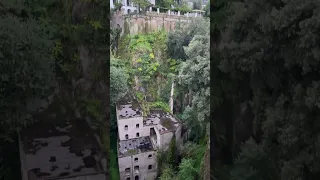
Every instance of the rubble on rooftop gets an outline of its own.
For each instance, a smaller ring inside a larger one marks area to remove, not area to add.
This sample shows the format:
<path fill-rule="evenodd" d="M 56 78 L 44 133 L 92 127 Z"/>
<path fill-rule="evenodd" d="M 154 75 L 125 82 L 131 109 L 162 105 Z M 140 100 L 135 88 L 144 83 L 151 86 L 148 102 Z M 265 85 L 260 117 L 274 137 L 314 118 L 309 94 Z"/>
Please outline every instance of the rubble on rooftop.
<path fill-rule="evenodd" d="M 175 116 L 168 112 L 167 112 L 160 110 L 150 110 L 150 114 L 148 115 L 144 121 L 144 126 L 156 126 L 160 133 L 161 134 L 168 132 L 170 132 L 178 128 L 181 123 L 180 122 Z"/>
<path fill-rule="evenodd" d="M 141 137 L 139 138 L 131 139 L 119 141 L 118 146 L 118 156 L 121 157 L 140 153 L 145 152 L 152 151 L 156 148 L 154 148 L 152 143 L 150 137 Z"/>
<path fill-rule="evenodd" d="M 41 177 L 43 179 L 49 179 L 61 177 L 74 176 L 95 173 L 103 172 L 103 168 L 99 160 L 100 147 L 92 131 L 87 123 L 84 119 L 73 119 L 71 120 L 66 120 L 66 122 L 57 124 L 43 121 L 38 122 L 25 129 L 20 132 L 20 139 L 25 156 L 25 162 L 26 166 L 24 168 L 29 172 L 34 173 L 37 177 Z"/>
<path fill-rule="evenodd" d="M 141 117 L 142 115 L 142 110 L 137 100 L 136 100 L 129 95 L 127 95 L 123 98 L 117 104 L 117 110 L 119 114 L 119 118 L 122 119 L 130 118 L 135 117 Z"/>

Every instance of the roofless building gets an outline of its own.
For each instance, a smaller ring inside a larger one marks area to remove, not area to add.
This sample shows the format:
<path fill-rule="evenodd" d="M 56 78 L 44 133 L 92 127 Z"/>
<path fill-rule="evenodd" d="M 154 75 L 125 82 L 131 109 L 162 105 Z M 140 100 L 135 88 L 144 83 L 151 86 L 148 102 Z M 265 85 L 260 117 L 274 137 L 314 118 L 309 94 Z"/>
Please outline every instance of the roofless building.
<path fill-rule="evenodd" d="M 135 99 L 128 95 L 118 103 L 117 108 L 118 139 L 118 159 L 120 176 L 120 180 L 154 180 L 157 175 L 157 152 L 160 150 L 166 150 L 175 134 L 177 143 L 180 143 L 181 139 L 181 134 L 182 124 L 175 116 L 170 113 L 159 110 L 151 110 L 148 115 L 144 115 L 141 107 Z"/>

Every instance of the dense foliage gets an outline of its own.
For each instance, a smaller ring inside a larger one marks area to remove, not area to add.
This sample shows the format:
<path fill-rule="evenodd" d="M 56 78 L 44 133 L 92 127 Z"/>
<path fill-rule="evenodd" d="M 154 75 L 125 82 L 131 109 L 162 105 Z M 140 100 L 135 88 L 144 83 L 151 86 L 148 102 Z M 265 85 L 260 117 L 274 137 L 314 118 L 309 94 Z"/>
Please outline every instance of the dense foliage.
<path fill-rule="evenodd" d="M 78 93 L 83 89 L 73 86 L 79 76 L 83 76 L 80 66 L 80 46 L 86 46 L 94 53 L 106 51 L 105 46 L 107 42 L 108 15 L 105 10 L 108 6 L 107 2 L 99 0 L 87 1 L 40 0 L 32 0 L 28 1 L 20 0 L 4 0 L 0 2 L 0 75 L 1 79 L 0 104 L 1 113 L 0 130 L 0 179 L 15 179 L 20 173 L 20 166 L 13 166 L 19 163 L 19 154 L 15 151 L 8 151 L 9 147 L 17 147 L 18 140 L 15 133 L 34 121 L 34 117 L 38 112 L 43 103 L 49 105 L 47 98 L 53 96 L 57 99 L 63 99 L 62 107 L 72 107 L 69 111 L 76 111 L 80 109 L 83 116 L 87 115 L 93 118 L 93 124 L 97 126 L 96 132 L 101 136 L 101 140 L 104 145 L 104 151 L 108 151 L 108 141 L 106 127 L 106 120 L 105 106 L 95 95 L 95 93 Z M 106 73 L 101 73 L 100 69 L 96 69 L 96 74 L 92 75 L 94 81 L 102 81 L 109 78 Z M 102 62 L 101 67 L 106 68 L 107 64 Z M 14 140 L 11 145 L 6 140 Z M 104 58 L 108 56 L 107 51 Z M 59 92 L 54 90 L 59 88 Z M 67 112 L 71 114 L 74 112 Z"/>
<path fill-rule="evenodd" d="M 1 43 L 0 41 L 1 83 L 1 91 L 0 96 L 1 100 L 0 107 L 2 113 L 2 119 L 0 123 L 1 135 L 2 138 L 9 138 L 11 133 L 16 131 L 16 128 L 21 128 L 27 123 L 28 115 L 28 110 L 33 110 L 38 107 L 26 107 L 30 100 L 45 95 L 50 88 L 51 81 L 53 78 L 53 60 L 51 50 L 53 47 L 53 43 L 49 34 L 45 32 L 48 31 L 40 25 L 42 24 L 33 19 L 24 21 L 18 17 L 11 15 L 0 17 L 0 23 L 3 28 L 1 28 L 0 35 Z M 21 32 L 21 27 L 25 30 Z"/>
<path fill-rule="evenodd" d="M 209 71 L 210 66 L 209 55 L 209 20 L 200 18 L 191 22 L 186 26 L 178 26 L 174 32 L 168 33 L 164 31 L 152 32 L 144 34 L 130 35 L 125 35 L 120 38 L 120 42 L 115 53 L 116 58 L 112 61 L 111 68 L 121 70 L 123 74 L 127 77 L 128 91 L 134 94 L 140 102 L 145 113 L 144 114 L 148 113 L 150 108 L 160 108 L 166 111 L 170 111 L 169 105 L 171 88 L 174 87 L 174 106 L 173 113 L 180 117 L 189 130 L 183 138 L 188 142 L 184 147 L 178 147 L 174 136 L 167 151 L 158 153 L 159 179 L 203 179 L 204 155 L 207 149 L 208 137 L 207 131 L 209 124 L 209 84 L 210 80 Z M 120 85 L 125 80 L 124 76 L 118 76 L 120 83 L 115 83 L 114 97 L 123 96 L 123 94 L 119 91 Z M 116 134 L 116 118 L 112 118 L 112 134 Z M 117 179 L 117 169 L 114 169 L 112 179 Z M 115 145 L 113 151 L 117 150 Z"/>
<path fill-rule="evenodd" d="M 214 50 L 216 55 L 214 59 L 216 67 L 212 68 L 212 73 L 219 76 L 221 80 L 216 82 L 228 82 L 229 86 L 216 93 L 211 93 L 212 98 L 219 96 L 220 105 L 215 106 L 212 119 L 215 119 L 216 131 L 214 161 L 216 165 L 214 172 L 217 179 L 235 179 L 239 180 L 260 179 L 266 180 L 273 179 L 295 180 L 300 179 L 320 179 L 319 139 L 320 125 L 317 119 L 319 115 L 318 99 L 319 89 L 319 25 L 319 1 L 311 0 L 303 1 L 295 0 L 277 2 L 265 1 L 251 1 L 233 2 L 230 6 L 231 14 L 227 13 L 229 5 L 221 0 L 217 5 L 216 18 L 214 24 L 215 40 L 211 43 L 216 45 Z M 221 85 L 213 81 L 213 86 L 216 87 Z M 217 137 L 223 137 L 220 141 Z"/>
<path fill-rule="evenodd" d="M 160 169 L 160 179 L 203 179 L 204 154 L 207 149 L 208 137 L 207 130 L 208 130 L 210 103 L 209 101 L 210 89 L 209 85 L 210 81 L 210 58 L 209 49 L 210 45 L 209 26 L 210 28 L 208 19 L 199 18 L 185 25 L 180 24 L 174 31 L 168 34 L 168 40 L 167 44 L 168 48 L 168 56 L 176 59 L 179 64 L 177 71 L 177 83 L 175 101 L 175 106 L 181 106 L 179 110 L 175 110 L 178 115 L 184 122 L 188 130 L 185 138 L 187 143 L 177 152 L 169 148 L 169 153 L 165 156 L 169 159 L 165 161 L 166 165 Z M 178 163 L 171 160 L 176 159 L 170 154 L 175 154 L 178 153 Z"/>

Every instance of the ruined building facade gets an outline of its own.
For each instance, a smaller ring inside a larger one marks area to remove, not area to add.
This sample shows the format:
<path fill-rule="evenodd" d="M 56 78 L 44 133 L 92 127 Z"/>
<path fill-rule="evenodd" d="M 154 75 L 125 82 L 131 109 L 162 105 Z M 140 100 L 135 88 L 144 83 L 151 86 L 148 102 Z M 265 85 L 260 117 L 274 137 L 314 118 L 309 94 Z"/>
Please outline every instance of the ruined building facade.
<path fill-rule="evenodd" d="M 161 110 L 150 110 L 149 115 L 144 115 L 140 106 L 136 100 L 128 96 L 126 96 L 122 101 L 118 103 L 117 108 L 118 141 L 118 157 L 120 180 L 154 180 L 157 175 L 157 152 L 160 150 L 166 150 L 169 146 L 169 145 L 174 136 L 177 144 L 181 144 L 181 132 L 182 126 L 180 121 L 172 114 Z"/>

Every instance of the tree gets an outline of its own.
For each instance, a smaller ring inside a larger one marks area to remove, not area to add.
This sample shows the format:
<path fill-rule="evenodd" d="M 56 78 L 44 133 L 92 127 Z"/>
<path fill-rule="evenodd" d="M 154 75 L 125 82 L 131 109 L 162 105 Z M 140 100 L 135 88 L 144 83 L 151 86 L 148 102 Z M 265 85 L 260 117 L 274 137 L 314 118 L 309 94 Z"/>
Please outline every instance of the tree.
<path fill-rule="evenodd" d="M 190 159 L 182 159 L 182 161 L 180 165 L 179 166 L 178 178 L 181 180 L 183 179 L 184 180 L 192 180 L 197 179 L 197 171 L 194 167 L 194 160 Z"/>
<path fill-rule="evenodd" d="M 261 1 L 239 2 L 233 6 L 234 15 L 230 18 L 220 46 L 222 56 L 220 69 L 229 74 L 231 79 L 239 84 L 239 90 L 235 95 L 233 102 L 250 101 L 254 117 L 253 121 L 254 127 L 252 131 L 254 141 L 276 169 L 273 179 L 316 179 L 320 178 L 319 154 L 317 154 L 319 143 L 318 138 L 320 125 L 317 120 L 320 114 L 317 95 L 320 91 L 319 80 L 320 75 L 318 70 L 320 67 L 318 62 L 320 50 L 317 43 L 319 36 L 319 13 L 315 13 L 320 9 L 318 2 L 312 0 L 304 1 L 292 0 L 294 1 L 277 2 Z M 263 172 L 263 166 L 259 166 L 253 171 L 246 171 L 242 173 L 258 173 L 251 176 L 241 176 L 245 179 L 251 179 L 255 177 L 262 177 L 269 178 Z M 250 163 L 259 160 L 260 156 L 248 157 L 242 159 Z M 234 168 L 239 170 L 242 165 L 236 163 Z M 246 148 L 242 148 L 240 152 L 245 153 Z"/>
<path fill-rule="evenodd" d="M 169 145 L 168 154 L 168 162 L 171 167 L 175 169 L 177 165 L 177 163 L 178 153 L 176 143 L 176 138 L 174 134 Z"/>
<path fill-rule="evenodd" d="M 53 71 L 53 58 L 51 50 L 53 49 L 53 43 L 50 39 L 50 34 L 47 34 L 48 30 L 37 21 L 33 19 L 22 20 L 14 16 L 8 15 L 9 16 L 0 17 L 0 24 L 2 28 L 0 32 L 0 61 L 1 75 L 0 100 L 1 98 L 0 107 L 2 116 L 1 125 L 1 138 L 8 138 L 8 135 L 23 127 L 30 122 L 32 118 L 29 114 L 39 109 L 39 104 L 30 103 L 34 100 L 43 97 L 49 94 L 54 76 Z"/>
<path fill-rule="evenodd" d="M 200 21 L 198 25 L 203 27 L 202 31 L 198 31 L 192 39 L 187 47 L 184 48 L 187 58 L 185 62 L 182 62 L 181 67 L 179 74 L 180 83 L 186 86 L 192 95 L 192 102 L 190 105 L 191 109 L 187 111 L 191 113 L 196 113 L 196 118 L 200 125 L 201 130 L 199 131 L 205 132 L 205 127 L 208 122 L 209 113 L 210 109 L 210 104 L 209 100 L 210 96 L 210 56 L 209 49 L 210 45 L 209 34 L 209 21 L 203 19 L 198 21 Z M 191 115 L 188 115 L 188 117 L 195 117 Z M 190 119 L 190 121 L 194 121 L 194 119 Z"/>
<path fill-rule="evenodd" d="M 193 2 L 193 9 L 200 10 L 202 9 L 202 0 L 195 0 L 191 1 Z"/>
<path fill-rule="evenodd" d="M 234 165 L 230 172 L 231 176 L 230 179 L 235 180 L 241 180 L 258 179 L 269 180 L 277 178 L 276 177 L 276 170 L 274 166 L 272 166 L 272 162 L 269 160 L 267 155 L 263 148 L 263 146 L 256 144 L 256 142 L 251 138 L 243 144 L 241 148 L 242 150 L 239 154 L 239 155 L 235 160 Z"/>
<path fill-rule="evenodd" d="M 186 51 L 185 53 L 184 47 L 189 45 L 189 44 L 192 39 L 196 34 L 200 34 L 204 35 L 209 32 L 208 29 L 209 21 L 204 19 L 195 19 L 197 20 L 192 20 L 187 24 L 178 23 L 177 26 L 173 32 L 169 32 L 168 37 L 168 44 L 167 42 L 168 50 L 168 55 L 173 59 L 180 60 L 178 59 L 185 60 L 187 59 Z"/>
<path fill-rule="evenodd" d="M 52 26 L 44 26 L 45 22 L 38 21 L 32 18 L 26 18 L 31 14 L 28 14 L 29 9 L 23 5 L 22 1 L 2 1 L 0 4 L 0 24 L 1 28 L 0 35 L 0 107 L 1 114 L 0 123 L 0 179 L 11 179 L 20 178 L 16 170 L 16 163 L 21 162 L 16 158 L 19 151 L 12 151 L 12 148 L 16 149 L 18 148 L 13 142 L 16 138 L 16 132 L 32 122 L 33 120 L 32 113 L 36 112 L 40 107 L 39 100 L 53 92 L 51 88 L 54 81 L 54 67 L 52 49 L 53 49 L 52 34 L 53 31 Z"/>
<path fill-rule="evenodd" d="M 210 1 L 208 1 L 203 10 L 205 11 L 204 16 L 205 17 L 210 17 Z"/>
<path fill-rule="evenodd" d="M 163 170 L 161 175 L 159 179 L 162 180 L 173 180 L 177 179 L 172 168 L 170 166 L 166 166 Z"/>
<path fill-rule="evenodd" d="M 128 76 L 123 68 L 111 65 L 110 70 L 110 102 L 113 106 L 114 105 L 125 95 L 128 90 Z M 111 61 L 115 61 L 117 60 L 113 60 Z"/>
<path fill-rule="evenodd" d="M 138 8 L 138 12 L 140 12 L 140 8 L 144 10 L 142 11 L 145 11 L 147 7 L 151 5 L 151 3 L 147 0 L 133 0 L 132 2 L 137 5 L 138 5 L 137 10 Z"/>
<path fill-rule="evenodd" d="M 170 9 L 171 9 L 171 5 L 175 5 L 175 2 L 172 0 L 156 0 L 156 3 L 155 3 L 157 7 L 165 8 Z"/>

